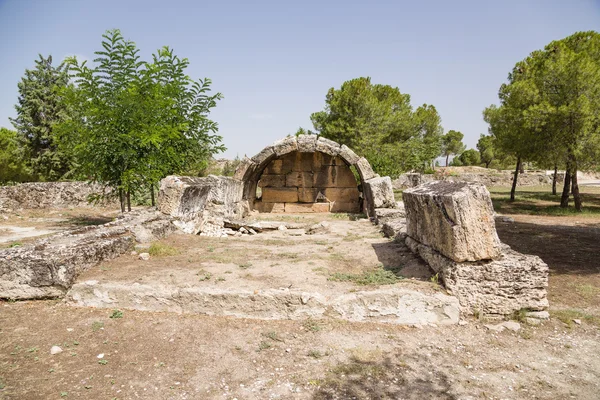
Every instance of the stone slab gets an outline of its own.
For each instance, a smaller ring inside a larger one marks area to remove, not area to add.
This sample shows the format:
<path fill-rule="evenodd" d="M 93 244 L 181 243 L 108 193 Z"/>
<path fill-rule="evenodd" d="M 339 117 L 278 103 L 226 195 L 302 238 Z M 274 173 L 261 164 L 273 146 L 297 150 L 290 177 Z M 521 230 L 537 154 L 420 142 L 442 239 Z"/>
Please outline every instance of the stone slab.
<path fill-rule="evenodd" d="M 345 165 L 329 166 L 322 166 L 319 171 L 320 172 L 314 174 L 314 187 L 333 187 L 350 188 L 359 186 L 350 168 L 344 164 Z"/>
<path fill-rule="evenodd" d="M 350 188 L 326 188 L 324 192 L 325 196 L 329 202 L 352 203 L 359 203 L 360 197 L 360 193 L 357 187 Z"/>
<path fill-rule="evenodd" d="M 469 262 L 456 262 L 446 257 L 432 248 L 407 237 L 406 244 L 412 251 L 416 253 L 438 274 L 448 292 L 458 298 L 463 310 L 468 313 L 478 313 L 486 315 L 510 315 L 519 310 L 542 311 L 548 308 L 547 292 L 549 268 L 538 256 L 525 255 L 512 250 L 509 246 L 502 244 L 501 253 L 497 260 Z"/>
<path fill-rule="evenodd" d="M 312 172 L 289 172 L 285 177 L 285 186 L 290 187 L 295 187 L 308 188 L 313 187 L 314 176 Z"/>
<path fill-rule="evenodd" d="M 330 205 L 330 211 L 332 212 L 336 212 L 343 213 L 341 212 L 350 213 L 359 213 L 360 211 L 360 203 L 354 202 L 343 202 L 335 201 L 337 202 L 332 202 Z"/>
<path fill-rule="evenodd" d="M 284 203 L 265 202 L 261 201 L 255 201 L 254 205 L 254 209 L 262 213 L 281 213 L 285 212 L 285 210 Z"/>
<path fill-rule="evenodd" d="M 333 156 L 337 156 L 341 150 L 341 146 L 337 143 L 323 137 L 319 137 L 316 143 L 316 150 L 323 153 Z"/>
<path fill-rule="evenodd" d="M 312 135 L 308 134 L 310 135 L 300 135 L 297 137 L 298 147 L 298 151 L 301 152 L 306 152 L 310 153 L 315 152 L 316 148 L 317 137 L 316 135 Z"/>
<path fill-rule="evenodd" d="M 329 212 L 329 203 L 285 203 L 285 213 L 322 213 Z"/>
<path fill-rule="evenodd" d="M 262 191 L 262 201 L 270 203 L 289 203 L 298 202 L 298 193 L 297 188 L 293 187 L 287 187 L 283 188 L 264 188 Z"/>
<path fill-rule="evenodd" d="M 278 157 L 298 150 L 298 144 L 297 140 L 295 136 L 290 136 L 275 142 L 272 146 L 274 151 L 274 152 Z"/>
<path fill-rule="evenodd" d="M 264 188 L 265 187 L 282 187 L 286 186 L 286 179 L 285 175 L 277 175 L 263 174 L 260 179 L 258 183 L 258 187 Z"/>

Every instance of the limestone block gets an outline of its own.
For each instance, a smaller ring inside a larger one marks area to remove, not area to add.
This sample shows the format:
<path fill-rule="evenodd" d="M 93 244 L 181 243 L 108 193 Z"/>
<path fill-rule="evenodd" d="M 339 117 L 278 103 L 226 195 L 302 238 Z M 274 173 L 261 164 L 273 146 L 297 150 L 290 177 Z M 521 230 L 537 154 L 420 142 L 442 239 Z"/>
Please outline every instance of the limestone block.
<path fill-rule="evenodd" d="M 254 205 L 254 209 L 262 213 L 282 213 L 285 211 L 284 204 L 286 203 L 272 203 L 260 201 L 255 201 Z"/>
<path fill-rule="evenodd" d="M 275 159 L 270 162 L 267 166 L 263 172 L 263 174 L 269 174 L 278 175 L 285 174 L 283 171 L 283 160 L 281 159 Z"/>
<path fill-rule="evenodd" d="M 233 178 L 210 176 L 201 178 L 197 177 L 169 176 L 161 180 L 157 204 L 158 210 L 174 218 L 174 224 L 186 233 L 196 234 L 200 232 L 204 224 L 209 219 L 238 216 L 242 211 L 241 205 L 244 188 L 243 182 Z"/>
<path fill-rule="evenodd" d="M 489 193 L 484 185 L 474 183 L 437 181 L 424 184 L 415 188 L 404 190 L 403 196 L 407 219 L 407 232 L 409 236 L 421 243 L 429 246 L 454 261 L 473 261 L 494 259 L 500 256 L 500 242 L 496 232 L 492 204 Z"/>
<path fill-rule="evenodd" d="M 316 135 L 312 135 L 308 134 L 310 135 L 300 135 L 297 137 L 298 147 L 298 151 L 301 152 L 307 152 L 311 153 L 315 151 L 316 149 L 317 136 Z"/>
<path fill-rule="evenodd" d="M 373 178 L 369 180 L 363 181 L 363 192 L 368 206 L 367 210 L 369 217 L 375 217 L 375 208 L 395 208 L 396 204 L 393 191 L 390 177 L 381 177 Z"/>
<path fill-rule="evenodd" d="M 329 203 L 285 203 L 285 213 L 320 213 L 329 212 Z"/>
<path fill-rule="evenodd" d="M 322 166 L 319 171 L 320 172 L 314 174 L 314 187 L 334 187 L 349 188 L 358 186 L 354 175 L 348 166 L 344 164 L 345 165 L 333 166 Z"/>
<path fill-rule="evenodd" d="M 313 172 L 291 172 L 285 176 L 285 185 L 288 187 L 305 187 L 309 188 L 313 186 Z"/>
<path fill-rule="evenodd" d="M 510 315 L 519 310 L 526 309 L 537 311 L 548 309 L 547 293 L 549 268 L 538 256 L 525 255 L 512 250 L 509 246 L 502 244 L 500 256 L 495 260 L 468 262 L 456 262 L 446 257 L 429 246 L 424 245 L 407 236 L 406 244 L 413 251 L 419 254 L 422 259 L 429 264 L 434 271 L 438 273 L 449 293 L 457 297 L 464 311 L 469 313 L 478 312 L 483 314 Z"/>
<path fill-rule="evenodd" d="M 298 144 L 297 140 L 295 136 L 290 136 L 275 142 L 272 146 L 274 151 L 277 156 L 281 156 L 298 150 Z"/>
<path fill-rule="evenodd" d="M 374 173 L 370 164 L 366 158 L 362 157 L 361 157 L 356 164 L 356 167 L 363 181 L 378 177 L 378 175 Z"/>
<path fill-rule="evenodd" d="M 380 225 L 391 220 L 404 219 L 406 214 L 404 208 L 376 208 L 375 211 L 375 223 Z"/>
<path fill-rule="evenodd" d="M 263 174 L 260 179 L 258 183 L 258 186 L 262 188 L 267 187 L 284 187 L 286 182 L 286 178 L 285 175 L 273 175 Z"/>
<path fill-rule="evenodd" d="M 298 188 L 298 194 L 299 202 L 304 203 L 315 203 L 319 197 L 319 193 L 322 191 L 318 188 Z"/>
<path fill-rule="evenodd" d="M 297 172 L 312 172 L 313 168 L 314 158 L 314 153 L 306 153 L 294 152 L 286 155 L 282 157 L 283 162 L 282 169 L 282 173 L 288 173 L 292 171 Z"/>
<path fill-rule="evenodd" d="M 330 204 L 330 211 L 333 212 L 359 213 L 360 211 L 360 203 L 356 202 L 344 202 L 336 201 L 331 203 Z"/>
<path fill-rule="evenodd" d="M 325 196 L 330 202 L 353 203 L 359 203 L 360 194 L 357 187 L 351 188 L 326 188 L 324 192 Z"/>
<path fill-rule="evenodd" d="M 277 203 L 298 202 L 298 193 L 297 188 L 293 187 L 276 188 L 268 188 L 264 188 L 262 192 L 262 202 Z"/>
<path fill-rule="evenodd" d="M 259 166 L 263 165 L 271 159 L 275 157 L 276 156 L 273 147 L 268 147 L 264 149 L 259 153 L 253 157 L 252 156 L 252 161 Z"/>
<path fill-rule="evenodd" d="M 345 145 L 341 145 L 340 151 L 339 155 L 344 161 L 350 165 L 354 165 L 359 161 L 360 157 L 353 152 L 355 151 L 353 151 Z"/>
<path fill-rule="evenodd" d="M 253 171 L 253 170 L 256 165 L 252 160 L 246 157 L 244 157 L 236 169 L 236 170 L 233 177 L 236 179 L 240 180 L 244 180 L 248 178 L 248 174 Z"/>
<path fill-rule="evenodd" d="M 406 221 L 403 217 L 398 219 L 394 219 L 385 221 L 381 224 L 382 228 L 381 227 L 382 232 L 386 237 L 394 239 L 401 233 L 406 233 Z"/>
<path fill-rule="evenodd" d="M 327 154 L 331 156 L 337 156 L 341 149 L 339 144 L 323 137 L 319 137 L 316 143 L 316 150 L 323 153 Z"/>

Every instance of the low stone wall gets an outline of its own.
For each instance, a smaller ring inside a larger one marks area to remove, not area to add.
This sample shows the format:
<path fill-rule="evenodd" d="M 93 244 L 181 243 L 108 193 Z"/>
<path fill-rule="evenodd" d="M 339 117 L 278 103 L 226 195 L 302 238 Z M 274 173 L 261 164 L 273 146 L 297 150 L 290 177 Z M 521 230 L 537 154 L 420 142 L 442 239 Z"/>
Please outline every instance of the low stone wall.
<path fill-rule="evenodd" d="M 78 207 L 92 207 L 93 205 L 88 201 L 91 196 L 107 192 L 107 189 L 101 185 L 75 181 L 76 182 L 41 182 L 25 183 L 13 186 L 0 186 L 0 211 L 9 212 L 13 210 L 27 209 L 63 208 Z M 116 205 L 116 202 L 104 202 L 103 205 Z"/>
<path fill-rule="evenodd" d="M 449 174 L 442 171 L 435 174 L 407 173 L 401 175 L 393 181 L 393 185 L 394 189 L 402 189 L 415 187 L 425 183 L 436 181 L 465 182 L 479 183 L 483 184 L 487 187 L 512 187 L 513 172 L 509 171 L 493 171 L 482 169 L 485 170 L 480 173 L 470 172 L 461 172 L 453 174 Z M 529 186 L 552 185 L 552 175 L 549 175 L 544 172 L 527 172 L 518 175 L 517 186 Z M 560 183 L 564 178 L 564 173 L 558 175 Z"/>
<path fill-rule="evenodd" d="M 460 182 L 445 182 L 437 181 L 403 191 L 403 196 L 407 219 L 405 243 L 412 251 L 420 256 L 438 275 L 449 293 L 457 297 L 464 312 L 505 316 L 519 310 L 543 311 L 548 308 L 547 292 L 549 268 L 538 256 L 520 254 L 498 240 L 489 193 L 483 184 Z"/>
<path fill-rule="evenodd" d="M 128 214 L 112 222 L 98 226 L 91 226 L 54 235 L 26 245 L 0 251 L 0 298 L 19 299 L 53 298 L 62 297 L 71 286 L 80 273 L 102 261 L 112 259 L 131 249 L 136 242 L 147 242 L 167 235 L 175 229 L 169 218 L 155 211 L 137 211 Z"/>

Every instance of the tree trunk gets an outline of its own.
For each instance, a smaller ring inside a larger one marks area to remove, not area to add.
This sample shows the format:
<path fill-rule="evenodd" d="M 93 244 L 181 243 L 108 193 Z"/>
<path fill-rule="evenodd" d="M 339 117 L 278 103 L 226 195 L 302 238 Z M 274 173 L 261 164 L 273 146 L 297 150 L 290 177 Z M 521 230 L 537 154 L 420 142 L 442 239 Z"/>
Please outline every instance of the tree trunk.
<path fill-rule="evenodd" d="M 448 167 L 449 153 L 446 157 L 446 161 L 445 166 Z"/>
<path fill-rule="evenodd" d="M 152 184 L 150 186 L 151 202 L 151 204 L 154 208 L 155 204 L 155 201 L 154 188 Z"/>
<path fill-rule="evenodd" d="M 581 212 L 582 210 L 582 203 L 578 185 L 577 170 L 577 164 L 576 160 L 574 160 L 572 170 L 571 182 L 572 188 L 571 192 L 572 192 L 574 198 L 575 208 L 577 212 Z"/>
<path fill-rule="evenodd" d="M 555 165 L 553 178 L 552 185 L 552 194 L 555 195 L 557 194 L 557 179 L 558 167 L 556 163 Z"/>
<path fill-rule="evenodd" d="M 126 195 L 127 203 L 127 208 L 128 212 L 131 212 L 131 200 L 130 191 L 127 191 Z"/>
<path fill-rule="evenodd" d="M 569 165 L 567 165 L 567 168 L 565 172 L 565 176 L 563 189 L 561 199 L 560 207 L 562 208 L 566 208 L 568 207 L 569 197 L 571 185 L 571 177 L 569 169 Z"/>
<path fill-rule="evenodd" d="M 519 157 L 518 156 L 515 172 L 513 179 L 512 188 L 511 187 L 510 201 L 515 201 L 515 194 L 517 185 L 518 175 L 521 168 L 521 158 Z"/>
<path fill-rule="evenodd" d="M 123 191 L 120 187 L 119 192 L 119 197 L 120 201 L 121 211 L 123 214 L 125 211 L 125 199 L 123 193 Z"/>
<path fill-rule="evenodd" d="M 486 169 L 489 168 L 490 163 L 491 165 L 491 160 L 485 163 L 486 167 L 485 166 Z"/>

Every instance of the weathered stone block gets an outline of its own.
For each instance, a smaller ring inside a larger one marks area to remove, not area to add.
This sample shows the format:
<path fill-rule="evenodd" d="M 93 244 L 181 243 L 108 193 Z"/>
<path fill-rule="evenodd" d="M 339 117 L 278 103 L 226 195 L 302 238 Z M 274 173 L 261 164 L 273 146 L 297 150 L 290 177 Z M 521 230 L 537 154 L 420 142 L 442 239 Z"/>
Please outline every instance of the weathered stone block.
<path fill-rule="evenodd" d="M 249 174 L 253 171 L 256 165 L 252 160 L 246 157 L 244 157 L 236 169 L 236 170 L 233 177 L 238 180 L 245 180 L 249 178 Z"/>
<path fill-rule="evenodd" d="M 356 187 L 352 188 L 326 188 L 324 192 L 326 199 L 331 202 L 352 203 L 359 203 L 360 193 Z"/>
<path fill-rule="evenodd" d="M 323 153 L 327 154 L 331 156 L 337 156 L 341 149 L 339 144 L 323 137 L 319 137 L 316 143 L 316 150 Z"/>
<path fill-rule="evenodd" d="M 375 209 L 380 208 L 395 208 L 396 204 L 393 191 L 390 177 L 384 177 L 373 178 L 369 180 L 363 181 L 363 192 L 369 209 L 367 210 L 369 217 L 375 217 Z"/>
<path fill-rule="evenodd" d="M 285 210 L 284 203 L 273 203 L 265 202 L 258 200 L 260 201 L 255 201 L 254 205 L 254 209 L 262 213 L 283 213 Z"/>
<path fill-rule="evenodd" d="M 549 267 L 537 256 L 525 255 L 517 252 L 502 244 L 500 256 L 495 260 L 468 262 L 456 262 L 446 257 L 432 248 L 407 237 L 406 244 L 414 252 L 419 254 L 441 278 L 448 292 L 458 298 L 463 310 L 469 313 L 477 312 L 483 314 L 510 315 L 522 309 L 540 311 L 548 308 L 547 292 Z"/>
<path fill-rule="evenodd" d="M 286 183 L 286 179 L 285 175 L 271 175 L 263 174 L 260 179 L 258 183 L 258 186 L 262 188 L 267 187 L 284 187 Z"/>
<path fill-rule="evenodd" d="M 348 166 L 344 164 L 339 166 L 322 166 L 317 174 L 315 172 L 314 179 L 314 187 L 336 187 L 349 188 L 358 186 L 354 175 Z"/>
<path fill-rule="evenodd" d="M 276 188 L 272 188 L 264 188 L 262 192 L 262 201 L 270 203 L 279 203 L 298 202 L 298 193 L 297 188 L 293 187 Z"/>
<path fill-rule="evenodd" d="M 313 153 L 316 149 L 317 136 L 315 135 L 300 135 L 297 137 L 298 147 L 298 151 L 301 152 L 308 152 Z"/>
<path fill-rule="evenodd" d="M 209 175 L 203 178 L 195 177 L 189 177 L 169 176 L 161 180 L 157 204 L 158 210 L 165 214 L 174 217 L 174 224 L 185 232 L 196 234 L 200 232 L 206 221 L 226 217 L 240 216 L 243 211 L 242 198 L 244 187 L 243 182 L 232 178 Z"/>
<path fill-rule="evenodd" d="M 305 187 L 309 188 L 313 186 L 313 172 L 291 172 L 285 176 L 285 185 L 288 187 Z"/>
<path fill-rule="evenodd" d="M 345 145 L 341 145 L 340 151 L 339 155 L 344 161 L 350 165 L 354 165 L 359 161 L 360 157 L 349 148 Z"/>
<path fill-rule="evenodd" d="M 333 212 L 360 213 L 360 204 L 357 202 L 343 202 L 338 201 L 330 203 L 330 211 Z"/>
<path fill-rule="evenodd" d="M 276 175 L 286 174 L 283 171 L 283 160 L 281 159 L 275 159 L 270 162 L 267 166 L 263 172 L 263 174 Z"/>
<path fill-rule="evenodd" d="M 374 172 L 370 164 L 367 159 L 363 157 L 361 158 L 360 158 L 356 164 L 356 167 L 360 176 L 363 181 L 378 177 L 378 175 L 374 173 Z"/>
<path fill-rule="evenodd" d="M 291 136 L 275 142 L 272 146 L 274 151 L 277 156 L 281 156 L 298 150 L 298 144 L 297 140 L 295 136 Z"/>
<path fill-rule="evenodd" d="M 319 188 L 298 188 L 298 194 L 299 202 L 306 203 L 316 203 L 319 196 L 320 190 Z"/>
<path fill-rule="evenodd" d="M 320 213 L 329 212 L 329 203 L 285 203 L 285 213 Z"/>
<path fill-rule="evenodd" d="M 436 181 L 403 191 L 403 196 L 407 219 L 407 234 L 417 241 L 428 246 L 456 262 L 494 259 L 500 256 L 500 242 L 497 235 L 493 215 L 493 208 L 489 193 L 484 185 L 464 182 L 452 182 Z"/>
<path fill-rule="evenodd" d="M 276 155 L 274 151 L 273 147 L 267 147 L 264 149 L 259 153 L 253 157 L 252 156 L 252 160 L 255 164 L 259 165 L 263 165 L 271 159 L 275 157 Z"/>

